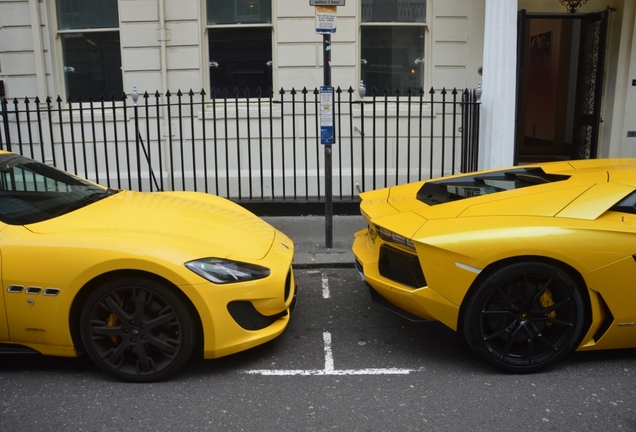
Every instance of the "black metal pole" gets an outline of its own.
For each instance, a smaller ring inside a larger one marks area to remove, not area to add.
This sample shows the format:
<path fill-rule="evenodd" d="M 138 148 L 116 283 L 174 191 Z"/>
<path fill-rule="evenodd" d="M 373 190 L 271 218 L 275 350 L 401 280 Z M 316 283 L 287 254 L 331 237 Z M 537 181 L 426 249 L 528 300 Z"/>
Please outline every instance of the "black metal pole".
<path fill-rule="evenodd" d="M 329 249 L 333 247 L 333 201 L 332 178 L 332 145 L 328 144 L 325 147 L 325 246 Z M 324 83 L 325 86 L 331 86 L 331 34 L 323 34 L 323 55 Z M 333 106 L 331 111 L 333 114 Z"/>

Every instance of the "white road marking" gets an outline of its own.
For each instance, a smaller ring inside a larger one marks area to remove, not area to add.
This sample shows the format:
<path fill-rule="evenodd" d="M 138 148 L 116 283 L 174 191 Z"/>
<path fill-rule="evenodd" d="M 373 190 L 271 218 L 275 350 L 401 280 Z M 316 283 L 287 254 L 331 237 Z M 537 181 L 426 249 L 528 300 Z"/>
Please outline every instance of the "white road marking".
<path fill-rule="evenodd" d="M 323 297 L 324 299 L 328 299 L 330 298 L 330 294 L 328 278 L 326 274 L 324 272 L 322 275 L 322 285 Z"/>
<path fill-rule="evenodd" d="M 337 376 L 372 375 L 405 375 L 423 370 L 422 368 L 418 369 L 383 368 L 372 369 L 332 370 L 334 371 L 318 370 L 251 370 L 243 371 L 242 373 L 254 375 L 271 376 Z"/>
<path fill-rule="evenodd" d="M 424 370 L 423 368 L 415 369 L 393 368 L 379 368 L 353 369 L 335 370 L 334 363 L 331 340 L 331 333 L 325 331 L 323 335 L 325 358 L 325 368 L 321 370 L 252 370 L 242 371 L 242 373 L 255 375 L 272 376 L 326 376 L 361 375 L 404 375 Z"/>
<path fill-rule="evenodd" d="M 334 371 L 334 362 L 332 349 L 331 344 L 331 334 L 328 332 L 323 332 L 324 349 L 325 355 L 325 370 L 330 372 Z"/>

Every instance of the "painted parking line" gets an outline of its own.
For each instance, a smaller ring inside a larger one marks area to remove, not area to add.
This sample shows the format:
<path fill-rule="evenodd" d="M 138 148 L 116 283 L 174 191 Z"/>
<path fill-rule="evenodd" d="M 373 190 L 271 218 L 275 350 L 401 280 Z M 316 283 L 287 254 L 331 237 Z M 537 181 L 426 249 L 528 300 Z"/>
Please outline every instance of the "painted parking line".
<path fill-rule="evenodd" d="M 414 369 L 394 368 L 377 368 L 355 369 L 335 369 L 332 347 L 332 340 L 330 332 L 323 332 L 324 349 L 325 357 L 325 365 L 324 369 L 309 369 L 301 370 L 297 369 L 287 370 L 269 370 L 263 369 L 242 371 L 241 373 L 254 375 L 275 376 L 332 376 L 336 375 L 340 376 L 347 375 L 404 375 L 421 371 L 425 368 Z"/>
<path fill-rule="evenodd" d="M 329 287 L 328 277 L 326 273 L 322 273 L 322 287 L 323 297 L 324 299 L 328 299 L 331 297 Z"/>

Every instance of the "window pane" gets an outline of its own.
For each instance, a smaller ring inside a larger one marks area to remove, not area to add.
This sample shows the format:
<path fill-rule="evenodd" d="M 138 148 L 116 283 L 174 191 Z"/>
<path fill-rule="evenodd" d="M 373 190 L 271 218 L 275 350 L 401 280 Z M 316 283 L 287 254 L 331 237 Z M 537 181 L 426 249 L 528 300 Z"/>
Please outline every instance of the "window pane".
<path fill-rule="evenodd" d="M 271 0 L 207 0 L 207 24 L 228 24 L 251 23 L 271 23 Z"/>
<path fill-rule="evenodd" d="M 98 28 L 119 28 L 117 0 L 57 0 L 56 4 L 57 6 L 58 26 L 60 30 Z"/>
<path fill-rule="evenodd" d="M 383 92 L 386 87 L 391 94 L 398 88 L 404 93 L 408 88 L 415 90 L 423 86 L 424 82 L 424 28 L 419 26 L 398 26 L 394 27 L 386 26 L 363 26 L 361 47 L 362 59 L 362 79 L 366 84 L 368 93 L 375 86 L 379 92 Z"/>
<path fill-rule="evenodd" d="M 64 68 L 68 94 L 76 102 L 80 96 L 86 101 L 91 94 L 96 100 L 102 94 L 109 99 L 114 94 L 117 100 L 121 98 L 123 91 L 119 32 L 92 32 L 88 33 L 62 34 L 62 47 L 64 59 Z"/>
<path fill-rule="evenodd" d="M 362 0 L 362 22 L 426 22 L 426 0 Z"/>
<path fill-rule="evenodd" d="M 253 96 L 256 90 L 259 86 L 263 92 L 267 92 L 272 85 L 271 61 L 272 55 L 271 39 L 272 35 L 272 29 L 259 27 L 253 28 L 242 28 L 209 29 L 209 57 L 211 64 L 210 69 L 211 87 L 221 93 L 225 88 L 232 93 L 236 87 L 242 92 L 248 87 Z"/>

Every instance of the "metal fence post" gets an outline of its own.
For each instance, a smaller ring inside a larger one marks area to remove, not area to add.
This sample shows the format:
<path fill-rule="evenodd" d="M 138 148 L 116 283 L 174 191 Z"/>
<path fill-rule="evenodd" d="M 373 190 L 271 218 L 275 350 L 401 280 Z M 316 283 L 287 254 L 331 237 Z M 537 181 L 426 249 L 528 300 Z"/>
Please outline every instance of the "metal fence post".
<path fill-rule="evenodd" d="M 3 97 L 0 101 L 0 116 L 2 116 L 3 129 L 5 138 L 4 143 L 0 134 L 0 148 L 5 149 L 6 144 L 6 151 L 11 151 L 11 142 L 9 130 L 9 125 L 7 104 L 7 100 Z"/>

